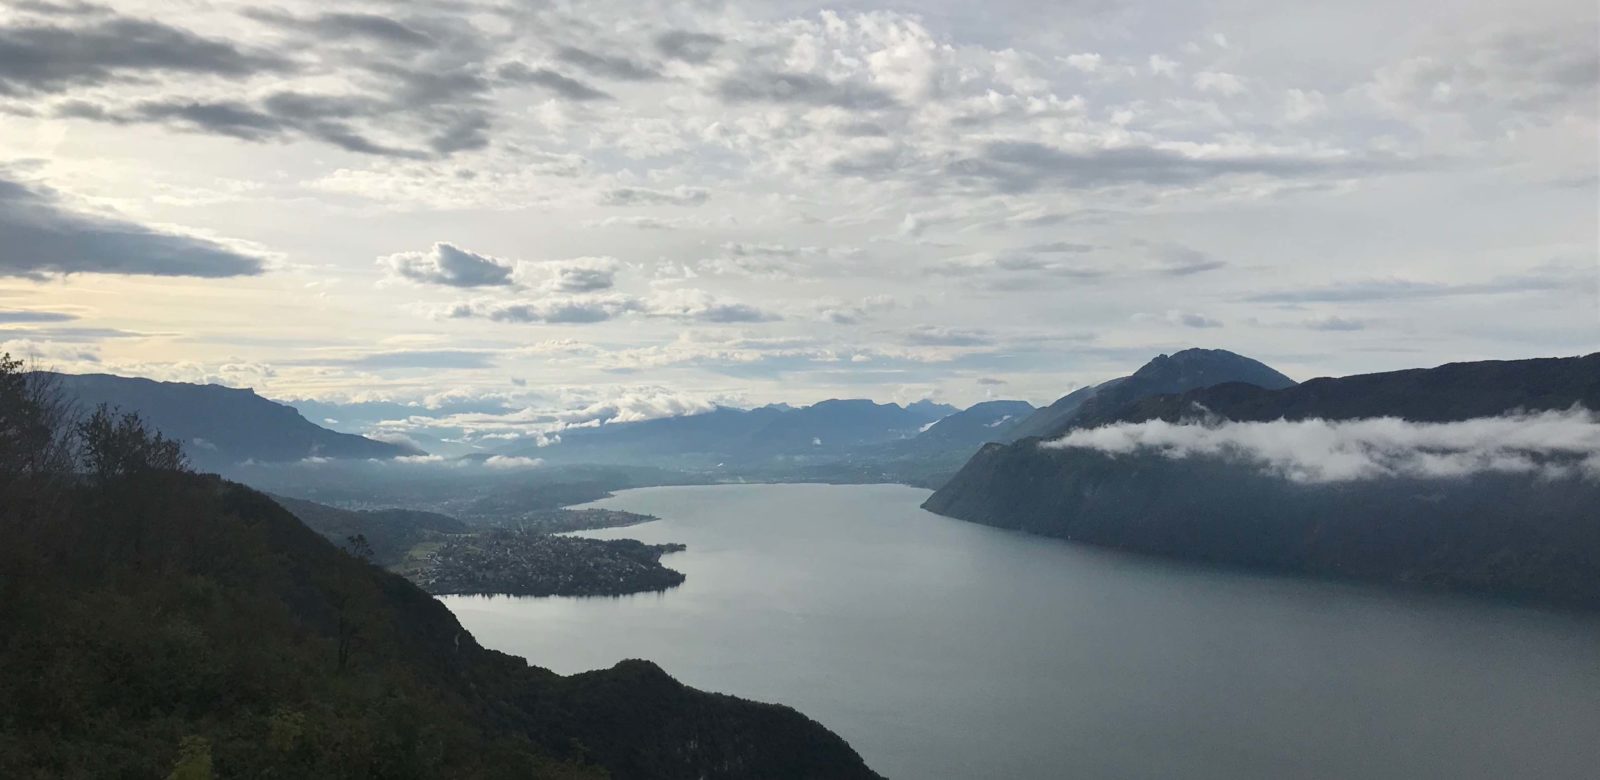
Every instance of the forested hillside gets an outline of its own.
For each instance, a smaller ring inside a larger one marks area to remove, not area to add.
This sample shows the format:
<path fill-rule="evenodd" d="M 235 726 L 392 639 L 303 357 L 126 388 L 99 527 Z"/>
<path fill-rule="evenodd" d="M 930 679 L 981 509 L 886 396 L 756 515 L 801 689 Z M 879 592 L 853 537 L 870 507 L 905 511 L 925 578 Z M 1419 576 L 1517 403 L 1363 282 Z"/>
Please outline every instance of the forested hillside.
<path fill-rule="evenodd" d="M 176 443 L 150 431 L 138 417 L 101 410 L 78 423 L 65 416 L 48 384 L 24 376 L 7 359 L 0 366 L 0 546 L 0 778 L 110 777 L 614 777 L 618 778 L 875 777 L 845 742 L 791 709 L 689 690 L 646 661 L 627 661 L 612 669 L 566 678 L 479 645 L 444 606 L 403 579 L 327 542 L 263 494 L 215 477 L 188 473 Z"/>
<path fill-rule="evenodd" d="M 1600 605 L 1600 483 L 1581 454 L 1524 450 L 1489 439 L 1480 462 L 1463 472 L 1458 442 L 1484 438 L 1471 427 L 1441 431 L 1407 425 L 1492 420 L 1505 413 L 1600 409 L 1600 354 L 1574 358 L 1452 364 L 1435 368 L 1316 380 L 1276 390 L 1238 383 L 1131 401 L 1112 411 L 1087 409 L 1062 432 L 1082 434 L 1073 446 L 1045 445 L 1037 438 L 987 446 L 923 505 L 931 511 L 970 521 L 1128 550 L 1269 569 L 1463 590 L 1594 608 Z M 1291 428 L 1298 421 L 1350 421 L 1390 417 L 1373 442 L 1341 444 L 1337 427 Z M 1285 466 L 1314 458 L 1368 468 L 1345 479 L 1317 479 Z M 1094 444 L 1117 435 L 1169 442 L 1165 448 Z M 1210 449 L 1189 444 L 1225 435 L 1233 423 L 1259 426 Z M 1586 417 L 1542 422 L 1553 427 L 1590 425 Z M 1421 469 L 1391 469 L 1397 462 L 1422 464 Z M 1513 431 L 1524 423 L 1512 420 L 1495 428 Z"/>

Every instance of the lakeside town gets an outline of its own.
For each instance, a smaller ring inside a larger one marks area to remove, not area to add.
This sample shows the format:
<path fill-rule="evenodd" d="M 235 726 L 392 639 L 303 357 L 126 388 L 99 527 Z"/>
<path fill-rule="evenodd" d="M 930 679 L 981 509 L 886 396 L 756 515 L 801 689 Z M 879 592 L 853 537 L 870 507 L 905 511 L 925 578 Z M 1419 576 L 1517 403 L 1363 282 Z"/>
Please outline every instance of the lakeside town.
<path fill-rule="evenodd" d="M 660 564 L 662 555 L 687 549 L 681 544 L 648 545 L 633 539 L 605 540 L 553 535 L 528 529 L 497 529 L 470 535 L 452 535 L 426 546 L 413 570 L 407 576 L 432 595 L 611 596 L 666 590 L 682 583 L 686 575 Z"/>

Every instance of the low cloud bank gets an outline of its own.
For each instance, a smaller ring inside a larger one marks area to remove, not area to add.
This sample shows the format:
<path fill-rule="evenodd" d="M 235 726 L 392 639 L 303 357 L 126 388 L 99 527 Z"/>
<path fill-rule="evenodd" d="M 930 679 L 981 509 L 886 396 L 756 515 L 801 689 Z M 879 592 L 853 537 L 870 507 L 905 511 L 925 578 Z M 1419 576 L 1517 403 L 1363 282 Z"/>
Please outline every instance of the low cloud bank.
<path fill-rule="evenodd" d="M 1344 421 L 1323 420 L 1173 424 L 1163 421 L 1115 424 L 1077 431 L 1039 446 L 1048 449 L 1089 449 L 1112 455 L 1153 454 L 1168 458 L 1215 457 L 1254 465 L 1267 473 L 1304 483 L 1330 483 L 1383 478 L 1450 478 L 1485 473 L 1524 473 L 1552 479 L 1579 477 L 1600 480 L 1600 414 L 1579 408 L 1563 411 L 1509 415 L 1445 423 L 1417 423 L 1389 417 Z"/>

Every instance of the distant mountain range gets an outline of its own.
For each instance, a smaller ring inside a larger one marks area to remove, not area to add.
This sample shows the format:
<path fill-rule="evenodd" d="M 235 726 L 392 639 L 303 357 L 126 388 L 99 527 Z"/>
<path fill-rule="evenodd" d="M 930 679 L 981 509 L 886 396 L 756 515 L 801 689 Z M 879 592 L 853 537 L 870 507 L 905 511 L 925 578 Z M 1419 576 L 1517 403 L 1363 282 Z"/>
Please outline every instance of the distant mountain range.
<path fill-rule="evenodd" d="M 853 482 L 895 481 L 937 486 L 986 443 L 1013 441 L 1034 431 L 1050 432 L 1083 413 L 1156 393 L 1179 391 L 1218 382 L 1254 382 L 1268 388 L 1292 385 L 1292 380 L 1253 360 L 1219 350 L 1188 350 L 1157 358 L 1132 375 L 1080 390 L 1041 410 L 1022 400 L 985 401 L 964 410 L 926 400 L 904 405 L 859 399 L 832 399 L 801 407 L 777 404 L 751 409 L 721 407 L 699 414 L 571 428 L 560 432 L 559 442 L 545 446 L 517 444 L 464 456 L 480 461 L 490 455 L 537 458 L 551 465 L 591 464 L 672 469 L 712 479 L 753 479 Z M 244 463 L 287 463 L 313 458 L 382 459 L 422 452 L 418 448 L 332 431 L 308 420 L 291 406 L 264 399 L 249 390 L 98 375 L 58 375 L 64 386 L 85 408 L 103 402 L 141 413 L 157 430 L 182 441 L 191 460 L 203 469 L 225 471 Z M 385 402 L 348 405 L 298 401 L 318 421 L 355 428 L 416 414 L 417 408 Z M 461 407 L 487 413 L 508 411 L 496 403 Z M 447 456 L 464 452 L 457 441 L 454 450 L 441 443 L 437 451 Z M 424 447 L 433 442 L 418 433 Z"/>
<path fill-rule="evenodd" d="M 915 441 L 922 445 L 963 448 L 977 446 L 989 441 L 998 441 L 1035 411 L 1035 407 L 1028 402 L 999 400 L 978 403 L 962 411 L 951 414 L 933 423 L 915 437 Z"/>
<path fill-rule="evenodd" d="M 307 420 L 294 408 L 259 397 L 252 390 L 97 374 L 83 375 L 53 374 L 65 392 L 85 411 L 103 403 L 140 414 L 150 425 L 168 437 L 179 440 L 192 463 L 201 470 L 223 470 L 244 462 L 286 462 L 314 458 L 388 458 L 417 453 L 416 449 L 329 430 Z"/>
<path fill-rule="evenodd" d="M 861 399 L 833 399 L 802 407 L 777 405 L 748 409 L 722 407 L 699 414 L 562 430 L 558 445 L 514 448 L 508 454 L 539 457 L 551 462 L 653 465 L 693 469 L 758 466 L 773 463 L 820 463 L 844 458 L 863 448 L 918 437 L 926 428 L 960 411 L 949 405 L 921 401 L 904 406 Z"/>
<path fill-rule="evenodd" d="M 1480 427 L 1414 428 L 1402 423 L 1485 423 L 1501 415 L 1600 409 L 1600 354 L 1572 358 L 1460 363 L 1433 368 L 1314 380 L 1275 388 L 1232 382 L 1168 394 L 1081 403 L 1073 415 L 1041 428 L 1049 439 L 1073 432 L 1075 444 L 1044 447 L 1038 435 L 986 446 L 923 505 L 949 517 L 1128 550 L 1272 569 L 1486 592 L 1600 607 L 1600 478 L 1583 476 L 1582 454 L 1494 449 L 1526 422 L 1502 423 L 1503 439 L 1487 438 Z M 1340 433 L 1327 422 L 1295 429 L 1295 421 L 1355 421 L 1392 417 L 1357 447 L 1323 441 Z M 1348 479 L 1296 478 L 1294 468 L 1315 447 L 1327 447 L 1321 467 L 1354 469 Z M 1231 430 L 1244 431 L 1225 446 L 1208 448 L 1195 444 Z M 1489 448 L 1480 456 L 1451 459 L 1452 447 Z M 1550 432 L 1589 422 L 1546 419 Z M 1419 467 L 1395 471 L 1392 464 L 1403 460 Z M 1129 447 L 1135 439 L 1155 446 Z"/>

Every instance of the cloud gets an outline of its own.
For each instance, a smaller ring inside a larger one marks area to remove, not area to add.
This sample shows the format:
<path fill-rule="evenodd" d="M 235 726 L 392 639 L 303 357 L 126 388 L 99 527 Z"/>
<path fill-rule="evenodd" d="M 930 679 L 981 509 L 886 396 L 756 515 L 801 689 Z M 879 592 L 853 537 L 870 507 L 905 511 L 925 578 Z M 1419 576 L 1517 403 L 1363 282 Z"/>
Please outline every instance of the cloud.
<path fill-rule="evenodd" d="M 510 263 L 496 258 L 467 251 L 447 242 L 436 242 L 428 252 L 403 252 L 382 257 L 376 262 L 394 276 L 420 283 L 462 288 L 511 285 L 513 268 Z"/>
<path fill-rule="evenodd" d="M 45 15 L 82 16 L 96 16 L 104 14 L 108 10 L 106 6 L 85 0 L 63 0 L 59 2 L 52 0 L 12 0 L 9 6 L 18 11 L 25 11 Z"/>
<path fill-rule="evenodd" d="M 660 230 L 664 231 L 675 230 L 685 223 L 681 220 L 648 216 L 612 216 L 599 219 L 586 220 L 582 225 L 592 228 L 603 228 L 624 227 L 643 230 Z"/>
<path fill-rule="evenodd" d="M 230 101 L 200 102 L 180 99 L 170 100 L 146 101 L 136 104 L 130 113 L 122 116 L 112 116 L 103 108 L 80 103 L 70 103 L 63 107 L 60 115 L 77 118 L 93 118 L 111 121 L 130 121 L 135 118 L 150 121 L 169 121 L 195 129 L 252 141 L 260 141 L 286 131 L 285 122 L 240 102 Z"/>
<path fill-rule="evenodd" d="M 527 457 L 495 455 L 484 460 L 483 464 L 486 468 L 504 470 L 514 470 L 542 467 L 545 461 L 540 458 L 531 458 Z"/>
<path fill-rule="evenodd" d="M 576 47 L 568 46 L 557 50 L 557 58 L 598 77 L 630 81 L 646 81 L 660 78 L 660 73 L 651 66 L 620 56 L 600 54 Z"/>
<path fill-rule="evenodd" d="M 585 324 L 607 321 L 625 313 L 642 309 L 643 303 L 633 296 L 619 295 L 599 296 L 553 296 L 540 299 L 512 301 L 487 301 L 458 303 L 443 313 L 450 318 L 480 318 L 498 322 L 564 324 Z"/>
<path fill-rule="evenodd" d="M 650 299 L 648 309 L 651 316 L 693 320 L 714 323 L 752 323 L 774 321 L 782 318 L 775 314 L 746 304 L 720 300 L 706 292 L 697 290 L 677 290 L 657 294 Z"/>
<path fill-rule="evenodd" d="M 391 87 L 395 94 L 377 97 L 278 91 L 255 103 L 231 99 L 197 100 L 184 97 L 165 97 L 143 100 L 120 106 L 109 106 L 76 99 L 63 101 L 55 107 L 56 116 L 117 124 L 154 123 L 185 131 L 213 134 L 254 142 L 287 141 L 299 136 L 359 154 L 418 160 L 486 146 L 489 120 L 483 108 L 473 105 L 472 94 L 483 86 L 430 94 L 434 88 L 415 83 L 430 77 L 396 72 L 400 85 Z M 366 124 L 379 132 L 417 136 L 409 147 L 375 140 L 372 133 L 356 130 L 356 124 Z"/>
<path fill-rule="evenodd" d="M 541 288 L 552 293 L 592 293 L 611 289 L 615 283 L 615 276 L 622 264 L 613 257 L 584 257 L 565 260 L 533 264 L 524 264 L 519 269 L 518 278 L 530 282 L 532 277 L 544 277 Z"/>
<path fill-rule="evenodd" d="M 1203 251 L 1188 247 L 1174 245 L 1162 248 L 1158 253 L 1159 265 L 1155 272 L 1168 276 L 1188 276 L 1225 267 L 1227 262 L 1215 258 Z"/>
<path fill-rule="evenodd" d="M 865 297 L 853 302 L 830 298 L 817 301 L 814 305 L 816 315 L 819 320 L 836 324 L 852 325 L 861 323 L 876 314 L 889 311 L 897 307 L 897 303 L 892 296 L 879 294 Z"/>
<path fill-rule="evenodd" d="M 546 88 L 567 99 L 575 101 L 611 100 L 611 95 L 574 79 L 549 69 L 542 68 L 534 69 L 521 62 L 513 62 L 500 67 L 497 71 L 498 77 L 511 82 L 531 84 Z"/>
<path fill-rule="evenodd" d="M 1453 39 L 1447 47 L 1408 58 L 1378 69 L 1363 91 L 1375 102 L 1409 118 L 1422 119 L 1447 113 L 1467 117 L 1487 128 L 1530 123 L 1543 124 L 1560 117 L 1567 107 L 1592 118 L 1597 90 L 1600 86 L 1600 52 L 1594 43 L 1592 14 L 1585 19 L 1539 31 L 1502 31 L 1472 39 Z"/>
<path fill-rule="evenodd" d="M 1556 291 L 1594 291 L 1597 283 L 1592 274 L 1568 273 L 1558 268 L 1548 268 L 1477 282 L 1446 282 L 1422 281 L 1399 278 L 1360 280 L 1303 289 L 1271 291 L 1249 296 L 1246 301 L 1264 303 L 1351 302 L 1409 300 Z"/>
<path fill-rule="evenodd" d="M 852 250 L 810 246 L 800 246 L 772 243 L 755 243 L 725 242 L 716 256 L 704 259 L 695 264 L 693 270 L 699 273 L 752 278 L 775 279 L 814 278 L 826 274 L 848 273 L 850 269 L 835 261 L 840 257 L 853 254 Z"/>
<path fill-rule="evenodd" d="M 1110 272 L 1104 268 L 1049 257 L 1067 252 L 1050 249 L 1038 253 L 1017 250 L 979 253 L 947 259 L 932 266 L 929 270 L 933 274 L 953 277 L 982 276 L 991 277 L 986 286 L 999 289 L 1026 289 L 1042 281 L 1041 277 L 1050 276 L 1081 280 L 1093 280 L 1108 276 Z M 1018 278 L 1009 280 L 1004 276 L 1014 276 Z"/>
<path fill-rule="evenodd" d="M 1197 329 L 1208 329 L 1222 327 L 1223 323 L 1219 320 L 1201 314 L 1176 310 L 1169 310 L 1163 314 L 1157 315 L 1143 314 L 1135 315 L 1136 320 L 1165 323 L 1176 326 Z"/>
<path fill-rule="evenodd" d="M 443 463 L 446 459 L 442 456 L 438 455 L 422 454 L 424 455 L 412 455 L 398 456 L 391 459 L 388 462 L 410 465 L 430 465 Z"/>
<path fill-rule="evenodd" d="M 1398 160 L 1368 159 L 1346 154 L 1313 154 L 1259 151 L 1194 154 L 1167 148 L 1140 146 L 1071 150 L 1033 141 L 994 141 L 983 144 L 978 154 L 957 159 L 944 167 L 947 175 L 960 179 L 987 184 L 1002 193 L 1022 193 L 1046 187 L 1090 189 L 1136 184 L 1190 186 L 1232 176 L 1258 176 L 1274 178 L 1293 178 L 1355 175 L 1401 166 Z"/>
<path fill-rule="evenodd" d="M 485 352 L 458 350 L 400 350 L 369 354 L 349 359 L 326 361 L 329 365 L 341 365 L 354 368 L 379 370 L 394 369 L 481 369 L 494 367 L 493 355 Z"/>
<path fill-rule="evenodd" d="M 1147 63 L 1149 72 L 1153 75 L 1165 76 L 1174 79 L 1180 66 L 1178 62 L 1158 54 L 1152 54 L 1148 59 Z"/>
<path fill-rule="evenodd" d="M 1084 253 L 1092 251 L 1097 247 L 1089 244 L 1061 241 L 1054 241 L 1035 244 L 1023 248 L 1023 252 L 1046 253 Z"/>
<path fill-rule="evenodd" d="M 114 17 L 91 20 L 77 27 L 16 24 L 0 28 L 0 95 L 23 95 L 40 92 L 58 92 L 68 88 L 103 84 L 132 74 L 160 72 L 238 77 L 266 71 L 284 71 L 291 67 L 285 59 L 270 55 L 247 52 L 230 43 L 207 38 L 160 22 Z"/>
<path fill-rule="evenodd" d="M 931 326 L 918 326 L 905 334 L 904 341 L 908 344 L 918 346 L 989 346 L 995 343 L 993 336 L 985 331 L 979 330 Z"/>
<path fill-rule="evenodd" d="M 164 124 L 186 131 L 215 134 L 250 141 L 286 140 L 296 134 L 354 153 L 421 160 L 430 156 L 430 151 L 382 143 L 352 128 L 351 121 L 375 122 L 387 118 L 403 128 L 405 121 L 420 118 L 428 125 L 428 108 L 357 96 L 276 92 L 255 105 L 235 100 L 193 100 L 185 98 L 165 98 L 141 101 L 117 110 L 81 101 L 66 101 L 56 108 L 59 116 L 122 124 L 141 122 Z M 443 124 L 432 138 L 423 140 L 435 153 L 440 154 L 480 147 L 488 142 L 480 134 L 489 121 L 476 111 L 434 121 Z"/>
<path fill-rule="evenodd" d="M 708 33 L 679 30 L 672 30 L 659 35 L 653 40 L 657 51 L 666 57 L 691 63 L 699 64 L 704 63 L 711 59 L 717 50 L 725 41 L 722 37 Z"/>
<path fill-rule="evenodd" d="M 509 301 L 477 301 L 458 303 L 441 313 L 447 318 L 479 318 L 503 322 L 561 324 L 587 324 L 607 321 L 626 314 L 712 323 L 757 323 L 782 319 L 778 315 L 747 304 L 722 300 L 702 290 L 682 289 L 656 293 L 646 298 L 622 294 L 588 295 L 550 295 L 540 298 Z"/>
<path fill-rule="evenodd" d="M 1210 71 L 1202 71 L 1194 75 L 1193 82 L 1195 88 L 1203 92 L 1213 92 L 1227 96 L 1234 96 L 1242 94 L 1247 91 L 1243 81 L 1237 76 L 1231 73 Z"/>
<path fill-rule="evenodd" d="M 244 12 L 245 16 L 265 23 L 309 33 L 326 40 L 363 39 L 396 46 L 426 46 L 433 43 L 433 39 L 426 33 L 390 17 L 364 13 L 326 13 L 311 17 L 302 18 L 278 11 L 266 9 L 249 9 Z"/>
<path fill-rule="evenodd" d="M 641 390 L 623 393 L 615 397 L 595 402 L 576 410 L 564 412 L 559 415 L 562 422 L 569 426 L 581 426 L 598 422 L 606 424 L 632 422 L 669 417 L 706 413 L 714 410 L 723 404 L 717 399 L 683 395 L 658 388 L 653 390 Z"/>
<path fill-rule="evenodd" d="M 1103 60 L 1101 54 L 1085 52 L 1068 55 L 1062 59 L 1068 66 L 1085 73 L 1094 73 L 1100 70 Z"/>
<path fill-rule="evenodd" d="M 380 431 L 365 434 L 366 438 L 406 448 L 415 454 L 427 454 L 425 448 L 413 438 L 402 433 L 390 431 Z M 326 420 L 327 424 L 337 424 L 337 420 Z"/>
<path fill-rule="evenodd" d="M 1303 122 L 1322 114 L 1327 110 L 1327 99 L 1320 91 L 1314 90 L 1288 89 L 1285 94 L 1284 120 L 1293 123 Z"/>
<path fill-rule="evenodd" d="M 613 188 L 602 193 L 600 199 L 601 205 L 614 206 L 632 206 L 665 205 L 697 206 L 706 202 L 709 197 L 709 192 L 703 188 L 681 186 L 668 190 L 632 187 L 621 187 Z"/>
<path fill-rule="evenodd" d="M 123 220 L 77 212 L 64 205 L 56 193 L 41 187 L 33 187 L 8 179 L 0 173 L 0 276 L 38 276 L 48 274 L 95 273 L 219 278 L 263 273 L 263 259 L 230 248 L 209 239 L 160 231 Z"/>
<path fill-rule="evenodd" d="M 112 328 L 80 327 L 38 327 L 30 324 L 30 327 L 10 330 L 0 330 L 0 338 L 13 337 L 47 340 L 55 342 L 78 343 L 91 343 L 120 338 L 144 338 L 153 334 L 143 333 Z M 4 315 L 0 312 L 0 324 L 5 322 Z"/>
<path fill-rule="evenodd" d="M 1565 411 L 1510 415 L 1445 423 L 1416 423 L 1388 417 L 1346 421 L 1312 420 L 1207 424 L 1175 424 L 1162 421 L 1117 424 L 1075 431 L 1060 439 L 1039 444 L 1045 449 L 1089 449 L 1112 455 L 1151 454 L 1170 459 L 1205 457 L 1241 462 L 1272 475 L 1302 483 L 1331 483 L 1384 478 L 1459 478 L 1481 473 L 1525 473 L 1553 479 L 1581 475 L 1600 479 L 1600 416 L 1580 408 Z"/>
<path fill-rule="evenodd" d="M 1302 327 L 1312 330 L 1335 332 L 1350 332 L 1364 330 L 1367 326 L 1367 322 L 1335 316 L 1329 316 L 1323 318 L 1307 320 L 1302 323 Z"/>
<path fill-rule="evenodd" d="M 815 74 L 756 69 L 738 72 L 719 83 L 716 94 L 729 103 L 786 103 L 811 106 L 828 106 L 856 110 L 872 110 L 893 107 L 897 103 L 890 94 L 878 88 L 849 82 L 837 82 Z"/>
<path fill-rule="evenodd" d="M 31 310 L 14 310 L 8 311 L 0 310 L 0 323 L 51 323 L 71 321 L 78 319 L 77 315 L 58 312 Z"/>
<path fill-rule="evenodd" d="M 528 406 L 512 409 L 480 410 L 439 414 L 415 414 L 379 422 L 376 427 L 387 435 L 420 433 L 472 443 L 493 442 L 499 447 L 507 443 L 532 444 L 540 447 L 555 446 L 561 442 L 559 432 L 569 428 L 584 428 L 610 424 L 703 413 L 734 403 L 737 399 L 721 396 L 704 396 L 679 393 L 655 386 L 618 387 L 585 389 L 553 401 L 554 406 Z M 506 467 L 534 467 L 528 463 L 514 458 L 502 465 Z"/>
<path fill-rule="evenodd" d="M 31 365 L 39 366 L 51 370 L 59 370 L 75 367 L 85 370 L 95 370 L 101 362 L 99 354 L 92 348 L 87 348 L 78 345 L 43 342 L 28 338 L 12 339 L 0 339 L 0 354 L 9 354 L 15 358 L 24 360 Z"/>

